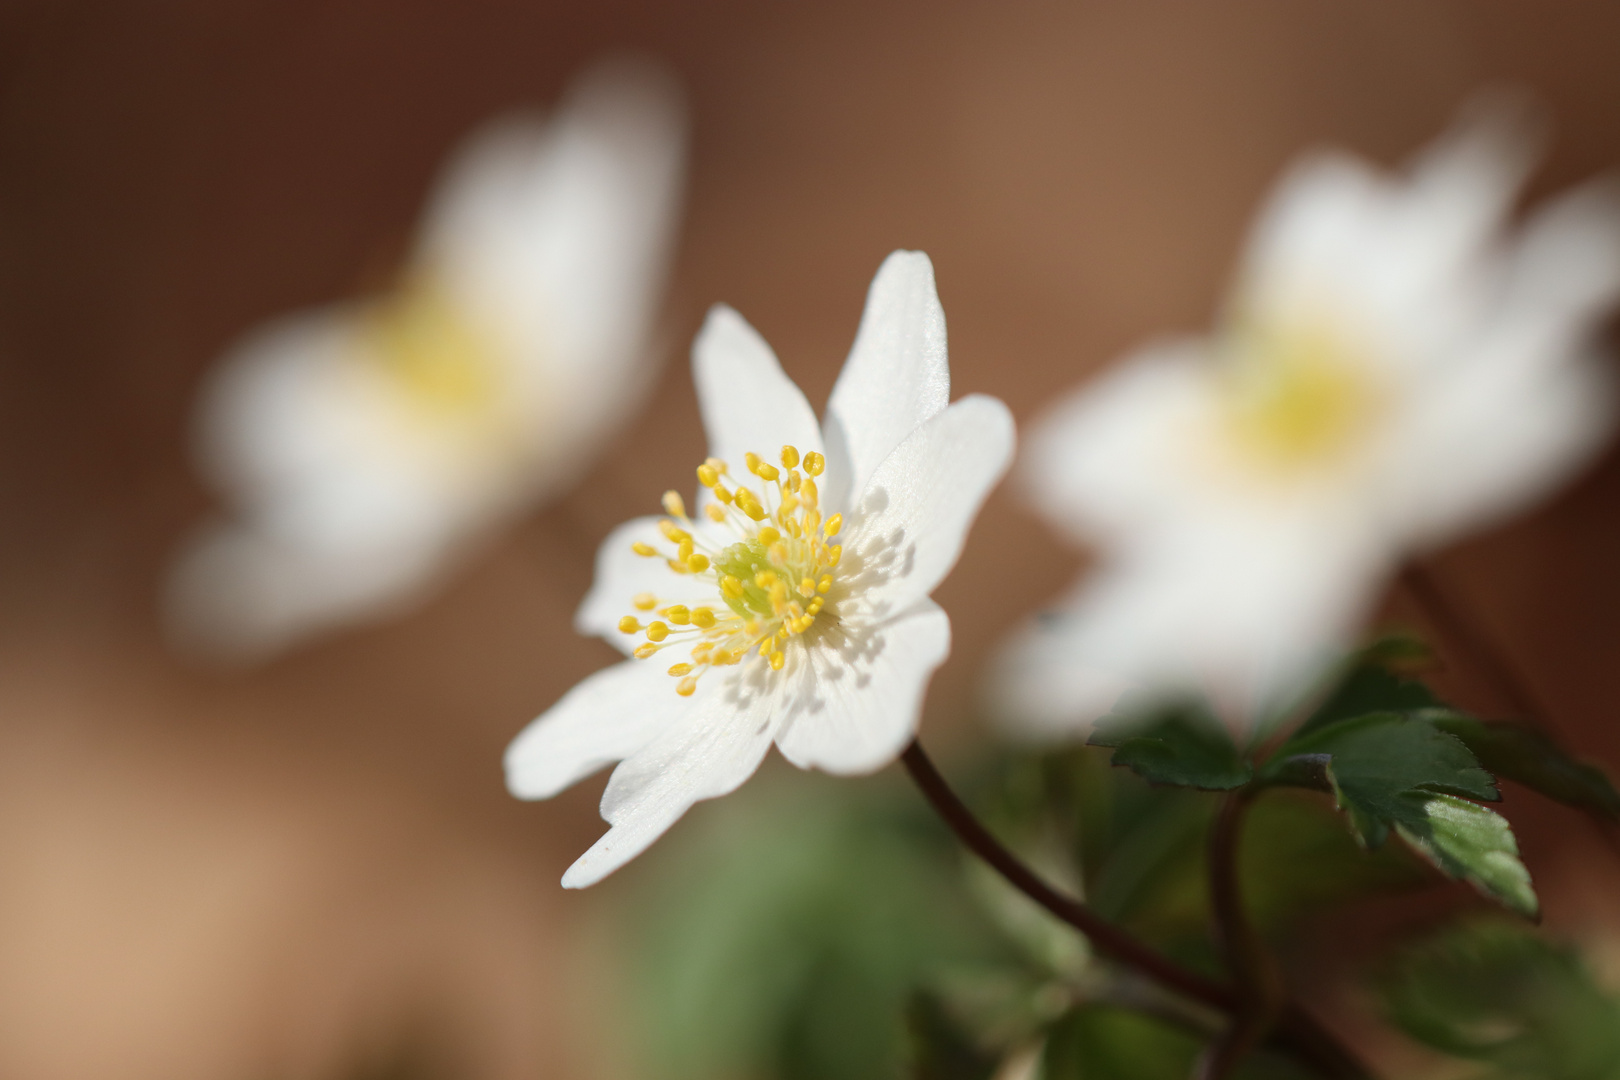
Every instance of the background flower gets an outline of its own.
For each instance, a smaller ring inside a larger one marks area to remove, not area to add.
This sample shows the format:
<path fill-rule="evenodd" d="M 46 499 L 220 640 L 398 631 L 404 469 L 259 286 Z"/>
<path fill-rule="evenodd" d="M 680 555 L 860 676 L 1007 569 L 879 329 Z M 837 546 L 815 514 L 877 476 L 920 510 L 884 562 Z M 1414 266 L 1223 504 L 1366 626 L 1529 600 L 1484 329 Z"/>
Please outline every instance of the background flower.
<path fill-rule="evenodd" d="M 1479 108 L 1399 175 L 1388 175 L 1342 152 L 1308 156 L 1283 179 L 1255 225 L 1232 296 L 1212 336 L 1153 344 L 1053 408 L 1032 438 L 1023 478 L 1033 503 L 1060 529 L 1102 548 L 1103 564 L 1057 611 L 1026 627 L 1007 649 L 996 680 L 1008 714 L 1038 728 L 1075 728 L 1096 716 L 1121 680 L 1162 690 L 1208 692 L 1239 727 L 1287 700 L 1348 645 L 1386 577 L 1402 558 L 1494 521 L 1541 496 L 1591 455 L 1608 433 L 1613 413 L 1612 378 L 1594 336 L 1620 288 L 1620 210 L 1608 188 L 1592 184 L 1546 202 L 1513 232 L 1503 227 L 1531 158 L 1523 138 L 1500 106 Z"/>
<path fill-rule="evenodd" d="M 285 318 L 252 334 L 226 359 L 201 405 L 200 450 L 203 469 L 227 498 L 229 517 L 202 530 L 182 552 L 170 587 L 171 616 L 180 641 L 196 651 L 247 658 L 269 653 L 312 631 L 396 612 L 421 597 L 489 528 L 563 489 L 646 393 L 653 355 L 647 332 L 658 303 L 677 218 L 685 125 L 672 77 L 646 62 L 621 59 L 598 64 L 578 79 L 554 117 L 500 119 L 472 138 L 447 169 L 397 289 L 385 296 Z"/>

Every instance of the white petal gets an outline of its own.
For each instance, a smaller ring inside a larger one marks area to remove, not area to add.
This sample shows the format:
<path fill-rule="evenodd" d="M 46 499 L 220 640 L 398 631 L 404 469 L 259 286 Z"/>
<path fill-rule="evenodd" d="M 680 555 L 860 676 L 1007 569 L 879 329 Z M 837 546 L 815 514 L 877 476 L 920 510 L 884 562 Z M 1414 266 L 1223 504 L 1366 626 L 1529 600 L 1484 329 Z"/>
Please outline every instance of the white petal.
<path fill-rule="evenodd" d="M 471 138 L 449 167 L 425 222 L 415 270 L 446 289 L 482 331 L 503 344 L 508 406 L 530 416 L 528 485 L 532 499 L 544 498 L 571 480 L 612 430 L 632 413 L 654 382 L 647 370 L 660 352 L 648 339 L 671 256 L 684 172 L 685 117 L 678 85 L 666 70 L 646 62 L 622 58 L 599 63 L 574 80 L 553 118 L 504 117 Z"/>
<path fill-rule="evenodd" d="M 659 532 L 660 517 L 636 518 L 617 527 L 598 548 L 593 585 L 575 615 L 575 628 L 580 634 L 600 636 L 628 655 L 644 640 L 617 630 L 618 623 L 626 614 L 649 620 L 649 614 L 635 610 L 631 600 L 640 593 L 649 593 L 658 598 L 661 605 L 702 603 L 717 599 L 713 586 L 672 571 L 663 555 L 647 557 L 636 554 L 631 545 L 642 541 L 662 552 L 673 553 L 674 546 Z"/>
<path fill-rule="evenodd" d="M 700 687 L 696 705 L 637 754 L 616 768 L 602 799 L 602 815 L 613 827 L 567 870 L 561 882 L 565 888 L 581 888 L 594 884 L 646 849 L 696 802 L 726 794 L 740 786 L 757 768 L 771 745 L 774 698 L 762 692 L 761 664 L 744 666 L 727 684 Z"/>
<path fill-rule="evenodd" d="M 523 799 L 547 799 L 603 767 L 629 758 L 645 747 L 660 730 L 679 724 L 694 703 L 673 693 L 674 681 L 655 660 L 643 661 L 628 660 L 598 672 L 582 681 L 513 739 L 504 758 L 508 790 Z"/>
<path fill-rule="evenodd" d="M 1060 400 L 1031 426 L 1019 470 L 1020 486 L 1033 506 L 1080 541 L 1126 535 L 1173 512 L 1188 498 L 1187 486 L 1198 482 L 1190 468 L 1201 456 L 1191 444 L 1206 429 L 1211 400 L 1210 374 L 1213 362 L 1203 341 L 1184 339 L 1149 345 Z"/>
<path fill-rule="evenodd" d="M 897 614 L 927 596 L 954 566 L 971 525 L 985 498 L 1005 473 L 1014 449 L 1014 422 L 1005 405 L 995 398 L 970 394 L 915 430 L 878 468 L 853 514 L 833 597 L 842 617 L 856 616 L 875 621 Z"/>
<path fill-rule="evenodd" d="M 895 251 L 885 261 L 872 282 L 855 342 L 829 399 L 825 428 L 828 462 L 825 502 L 832 511 L 848 509 L 851 497 L 862 492 L 878 466 L 915 428 L 948 406 L 950 391 L 945 315 L 936 293 L 932 264 L 924 252 Z"/>
<path fill-rule="evenodd" d="M 165 616 L 170 640 L 182 652 L 200 658 L 231 663 L 259 662 L 311 634 L 397 615 L 434 583 L 448 558 L 438 545 L 402 538 L 395 544 L 357 545 L 328 549 L 292 543 L 285 538 L 234 522 L 207 527 L 183 550 L 173 566 L 165 593 Z"/>
<path fill-rule="evenodd" d="M 797 766 L 846 775 L 872 772 L 895 760 L 915 733 L 930 676 L 950 653 L 950 624 L 945 612 L 930 600 L 924 600 L 901 615 L 874 626 L 844 621 L 824 634 L 816 644 L 799 651 L 799 662 L 793 671 L 784 671 L 786 699 L 779 722 L 778 747 Z"/>
<path fill-rule="evenodd" d="M 985 693 L 990 713 L 1001 729 L 1016 738 L 1035 741 L 1082 737 L 1089 732 L 1092 722 L 1111 711 L 1121 695 L 1133 685 L 1129 679 L 1080 660 L 1080 646 L 1068 620 L 1059 610 L 1036 618 L 1013 632 L 992 662 Z"/>
<path fill-rule="evenodd" d="M 694 379 L 711 454 L 729 463 L 735 475 L 743 476 L 744 453 L 753 452 L 774 464 L 782 445 L 793 445 L 802 453 L 823 452 L 820 429 L 812 409 L 797 386 L 785 374 L 768 344 L 738 313 L 723 304 L 713 306 L 693 346 Z"/>

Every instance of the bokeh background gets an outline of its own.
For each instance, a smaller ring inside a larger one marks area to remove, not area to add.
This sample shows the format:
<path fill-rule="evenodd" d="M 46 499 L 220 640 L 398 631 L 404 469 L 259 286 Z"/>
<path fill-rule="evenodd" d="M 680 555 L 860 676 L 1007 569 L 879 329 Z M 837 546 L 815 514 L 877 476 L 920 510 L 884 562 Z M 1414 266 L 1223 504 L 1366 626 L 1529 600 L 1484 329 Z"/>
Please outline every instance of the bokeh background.
<path fill-rule="evenodd" d="M 615 932 L 599 911 L 657 881 L 635 866 L 584 895 L 558 889 L 560 872 L 599 832 L 597 779 L 543 805 L 505 795 L 499 754 L 522 724 L 613 654 L 569 629 L 598 541 L 618 520 L 647 511 L 704 451 L 684 351 L 711 301 L 731 302 L 769 338 L 814 403 L 823 401 L 850 342 L 870 276 L 891 248 L 922 247 L 933 257 L 949 323 L 955 391 L 1001 395 L 1021 418 L 1143 337 L 1208 322 L 1250 215 L 1281 166 L 1300 149 L 1330 140 L 1392 164 L 1438 132 L 1473 89 L 1502 81 L 1532 88 L 1555 122 L 1534 194 L 1620 165 L 1620 9 L 1611 3 L 1269 0 L 1243 3 L 553 2 L 94 2 L 9 0 L 0 10 L 0 1075 L 24 1078 L 330 1078 L 409 1071 L 478 1078 L 633 1076 L 622 1029 L 635 1021 L 612 977 Z M 348 296 L 389 280 L 440 159 L 469 128 L 506 107 L 549 104 L 570 74 L 604 50 L 629 46 L 665 58 L 686 81 L 695 125 L 688 209 L 660 339 L 668 360 L 652 404 L 566 498 L 512 530 L 425 608 L 389 626 L 347 633 L 244 676 L 195 670 L 168 655 L 158 632 L 156 590 L 173 546 L 210 506 L 189 461 L 189 414 L 204 373 L 228 343 L 268 315 Z M 1497 641 L 1575 747 L 1620 767 L 1620 459 L 1611 453 L 1541 514 L 1436 557 L 1434 575 Z M 939 599 L 955 620 L 955 659 L 933 682 L 923 733 L 948 762 L 984 737 L 972 717 L 975 672 L 999 634 L 1076 570 L 1077 562 L 1004 493 L 994 498 Z M 1554 926 L 1590 937 L 1620 928 L 1617 863 L 1586 824 L 1513 791 L 1507 801 Z M 1414 913 L 1407 904 L 1341 928 L 1322 971 Z M 1457 657 L 1443 675 L 1469 704 L 1500 712 L 1492 687 Z M 1420 621 L 1398 593 L 1391 612 Z"/>

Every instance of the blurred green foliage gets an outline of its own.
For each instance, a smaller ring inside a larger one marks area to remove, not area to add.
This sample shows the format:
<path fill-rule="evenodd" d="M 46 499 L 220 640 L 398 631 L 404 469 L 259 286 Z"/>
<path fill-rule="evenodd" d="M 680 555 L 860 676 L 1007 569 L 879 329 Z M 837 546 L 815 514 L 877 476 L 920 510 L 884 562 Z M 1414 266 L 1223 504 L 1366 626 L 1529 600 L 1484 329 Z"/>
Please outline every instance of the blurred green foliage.
<path fill-rule="evenodd" d="M 1416 1040 L 1443 1053 L 1480 1063 L 1474 1075 L 1483 1080 L 1612 1080 L 1620 1075 L 1620 998 L 1601 986 L 1571 948 L 1550 942 L 1531 929 L 1494 920 L 1470 922 L 1450 928 L 1401 954 L 1380 982 L 1386 1009 L 1395 1024 Z"/>

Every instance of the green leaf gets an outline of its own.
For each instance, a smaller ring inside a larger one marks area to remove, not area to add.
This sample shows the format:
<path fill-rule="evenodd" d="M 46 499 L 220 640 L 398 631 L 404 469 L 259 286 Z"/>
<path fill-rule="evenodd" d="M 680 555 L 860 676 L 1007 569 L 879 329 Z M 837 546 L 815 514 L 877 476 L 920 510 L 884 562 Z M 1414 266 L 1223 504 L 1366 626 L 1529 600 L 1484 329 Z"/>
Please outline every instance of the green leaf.
<path fill-rule="evenodd" d="M 1315 731 L 1340 721 L 1376 712 L 1403 712 L 1441 707 L 1441 702 L 1421 683 L 1401 678 L 1376 662 L 1364 662 L 1353 668 L 1299 729 L 1299 734 Z"/>
<path fill-rule="evenodd" d="M 1483 766 L 1500 777 L 1512 780 L 1555 800 L 1595 814 L 1607 820 L 1620 822 L 1620 795 L 1602 770 L 1571 757 L 1542 733 L 1517 723 L 1486 721 L 1455 713 L 1436 718 L 1435 725 L 1464 742 Z"/>
<path fill-rule="evenodd" d="M 1114 748 L 1113 765 L 1127 767 L 1151 783 L 1212 790 L 1229 790 L 1247 783 L 1253 774 L 1251 765 L 1244 759 L 1224 726 L 1202 709 L 1186 704 L 1144 712 L 1127 699 L 1111 714 L 1096 723 L 1089 744 Z"/>
<path fill-rule="evenodd" d="M 1419 813 L 1395 823 L 1401 837 L 1448 875 L 1462 880 L 1528 918 L 1537 917 L 1539 906 L 1528 871 L 1518 857 L 1517 843 L 1507 820 L 1486 807 L 1448 795 L 1438 795 L 1422 800 L 1406 797 L 1418 805 Z"/>
<path fill-rule="evenodd" d="M 1534 917 L 1538 904 L 1507 821 L 1496 814 L 1465 799 L 1496 801 L 1500 797 L 1493 780 L 1462 741 L 1437 726 L 1455 714 L 1431 709 L 1412 713 L 1379 712 L 1338 721 L 1290 740 L 1263 768 L 1262 777 L 1270 782 L 1331 791 L 1358 839 L 1371 850 L 1381 846 L 1392 827 L 1412 847 L 1447 875 L 1464 880 L 1515 911 Z"/>
<path fill-rule="evenodd" d="M 1392 824 L 1412 812 L 1403 798 L 1410 793 L 1450 794 L 1496 802 L 1500 797 L 1489 774 L 1483 770 L 1463 742 L 1437 728 L 1430 715 L 1378 712 L 1342 720 L 1296 737 L 1278 751 L 1262 772 L 1269 781 L 1333 791 L 1340 808 L 1348 814 L 1357 837 L 1369 848 L 1379 847 Z"/>
<path fill-rule="evenodd" d="M 1608 1080 L 1620 1074 L 1620 1003 L 1600 986 L 1573 951 L 1520 928 L 1492 921 L 1453 928 L 1405 953 L 1378 982 L 1386 1010 L 1395 1024 L 1417 1041 L 1447 1054 L 1487 1064 L 1492 1080 Z"/>

